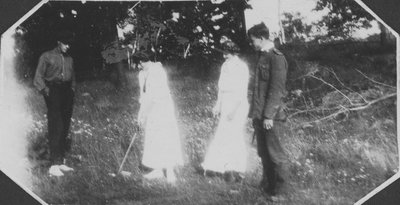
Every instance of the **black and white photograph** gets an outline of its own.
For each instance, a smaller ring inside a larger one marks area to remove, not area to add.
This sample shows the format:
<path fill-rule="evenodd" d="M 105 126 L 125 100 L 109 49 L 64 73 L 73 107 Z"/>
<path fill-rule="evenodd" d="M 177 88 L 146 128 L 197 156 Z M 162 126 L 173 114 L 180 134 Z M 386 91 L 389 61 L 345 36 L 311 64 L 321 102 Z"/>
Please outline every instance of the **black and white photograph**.
<path fill-rule="evenodd" d="M 399 172 L 399 160 L 397 130 L 397 33 L 359 0 L 139 0 L 133 1 L 43 0 L 0 36 L 0 170 L 44 204 L 163 205 L 235 204 L 239 205 L 300 204 L 361 204 L 366 196 Z"/>

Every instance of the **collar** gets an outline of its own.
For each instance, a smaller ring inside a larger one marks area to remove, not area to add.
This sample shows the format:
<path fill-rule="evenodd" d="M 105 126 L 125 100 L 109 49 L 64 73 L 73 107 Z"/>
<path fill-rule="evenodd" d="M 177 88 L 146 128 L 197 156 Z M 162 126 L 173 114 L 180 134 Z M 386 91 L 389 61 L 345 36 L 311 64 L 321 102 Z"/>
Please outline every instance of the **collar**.
<path fill-rule="evenodd" d="M 53 52 L 58 54 L 62 54 L 62 53 L 59 47 L 58 46 L 54 48 L 53 51 Z"/>
<path fill-rule="evenodd" d="M 270 45 L 266 46 L 260 49 L 262 50 L 259 51 L 265 52 L 269 52 L 273 50 L 274 48 L 274 46 L 268 46 Z"/>
<path fill-rule="evenodd" d="M 267 42 L 269 43 L 265 43 L 265 44 L 261 49 L 262 52 L 269 52 L 273 50 L 274 48 L 274 43 L 272 42 Z"/>
<path fill-rule="evenodd" d="M 61 52 L 60 48 L 58 46 L 56 47 L 52 50 L 55 54 L 65 56 L 63 57 L 68 57 L 69 55 L 70 54 Z"/>

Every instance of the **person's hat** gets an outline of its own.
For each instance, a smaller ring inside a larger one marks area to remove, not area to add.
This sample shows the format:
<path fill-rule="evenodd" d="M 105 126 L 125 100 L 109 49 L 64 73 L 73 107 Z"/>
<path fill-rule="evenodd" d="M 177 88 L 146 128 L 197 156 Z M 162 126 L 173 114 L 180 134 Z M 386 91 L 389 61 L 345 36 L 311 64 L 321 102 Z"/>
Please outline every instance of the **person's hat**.
<path fill-rule="evenodd" d="M 57 41 L 61 42 L 61 43 L 69 45 L 73 43 L 74 34 L 70 31 L 67 31 L 63 30 L 65 31 L 60 31 L 57 36 Z"/>

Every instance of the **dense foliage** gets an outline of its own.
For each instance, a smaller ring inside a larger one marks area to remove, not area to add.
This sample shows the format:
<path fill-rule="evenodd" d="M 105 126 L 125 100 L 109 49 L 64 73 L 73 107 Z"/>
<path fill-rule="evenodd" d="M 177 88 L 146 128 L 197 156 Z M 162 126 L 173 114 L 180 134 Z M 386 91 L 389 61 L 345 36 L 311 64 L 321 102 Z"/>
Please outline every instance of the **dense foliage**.
<path fill-rule="evenodd" d="M 311 33 L 312 29 L 312 25 L 309 25 L 303 22 L 303 18 L 299 12 L 295 13 L 283 13 L 284 16 L 282 20 L 283 30 L 284 28 L 285 37 L 288 43 L 295 42 L 303 42 L 308 39 L 310 38 Z"/>
<path fill-rule="evenodd" d="M 341 37 L 348 37 L 354 29 L 362 27 L 370 27 L 370 21 L 374 19 L 371 14 L 370 14 L 355 1 L 353 0 L 318 0 L 315 10 L 319 10 L 328 9 L 328 14 L 322 18 L 318 25 L 322 27 L 327 27 L 328 31 L 328 36 Z"/>
<path fill-rule="evenodd" d="M 166 2 L 87 2 L 83 4 L 79 2 L 50 2 L 46 4 L 20 26 L 25 33 L 22 37 L 28 43 L 27 47 L 32 50 L 32 56 L 28 56 L 31 65 L 35 65 L 38 57 L 44 50 L 51 49 L 55 44 L 54 34 L 61 30 L 66 29 L 72 30 L 75 34 L 75 41 L 71 53 L 77 62 L 78 70 L 93 73 L 104 67 L 103 63 L 110 64 L 121 62 L 129 58 L 134 54 L 142 51 L 155 53 L 159 61 L 173 58 L 178 59 L 194 56 L 206 57 L 215 54 L 214 46 L 218 46 L 221 35 L 228 35 L 243 47 L 247 46 L 243 10 L 248 7 L 247 0 L 238 1 L 225 1 L 219 4 L 203 1 Z"/>
<path fill-rule="evenodd" d="M 128 16 L 120 21 L 119 27 L 124 31 L 122 38 L 125 45 L 129 45 L 136 51 L 154 52 L 162 60 L 174 58 L 184 58 L 194 55 L 208 55 L 216 52 L 212 49 L 219 44 L 219 40 L 222 35 L 227 35 L 239 43 L 242 47 L 246 47 L 246 37 L 244 21 L 244 9 L 249 6 L 245 0 L 239 1 L 226 1 L 220 4 L 213 4 L 210 2 L 187 2 L 139 3 L 128 10 Z"/>

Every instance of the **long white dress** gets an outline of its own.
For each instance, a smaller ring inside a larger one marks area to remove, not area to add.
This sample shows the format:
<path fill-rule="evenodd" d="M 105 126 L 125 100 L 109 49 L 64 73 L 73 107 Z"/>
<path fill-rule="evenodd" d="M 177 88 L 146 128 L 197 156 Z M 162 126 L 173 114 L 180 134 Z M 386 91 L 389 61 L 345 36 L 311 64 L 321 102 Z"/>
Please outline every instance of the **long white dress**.
<path fill-rule="evenodd" d="M 249 73 L 248 66 L 236 56 L 232 56 L 224 62 L 221 68 L 221 72 L 218 84 L 218 98 L 216 106 L 220 106 L 220 117 L 218 126 L 214 138 L 207 151 L 204 162 L 202 164 L 203 169 L 219 172 L 232 171 L 243 172 L 246 170 L 247 148 L 245 140 L 245 127 L 249 106 L 247 98 L 247 92 L 249 77 Z M 228 119 L 230 114 L 232 119 Z"/>
<path fill-rule="evenodd" d="M 148 62 L 142 64 L 147 72 L 142 71 L 139 75 L 139 81 L 141 89 L 140 103 L 141 105 L 139 115 L 143 115 L 145 119 L 145 133 L 144 148 L 142 160 L 142 164 L 153 169 L 171 168 L 177 165 L 182 165 L 183 163 L 181 143 L 175 112 L 174 103 L 172 99 L 168 85 L 168 79 L 165 71 L 160 62 Z"/>

